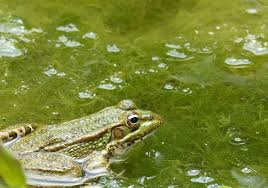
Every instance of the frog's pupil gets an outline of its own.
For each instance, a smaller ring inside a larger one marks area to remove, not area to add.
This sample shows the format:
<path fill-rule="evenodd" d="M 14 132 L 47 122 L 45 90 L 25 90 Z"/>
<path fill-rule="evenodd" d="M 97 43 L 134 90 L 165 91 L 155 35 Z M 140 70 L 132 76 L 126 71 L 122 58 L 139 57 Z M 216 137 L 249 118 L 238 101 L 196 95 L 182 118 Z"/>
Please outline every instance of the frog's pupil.
<path fill-rule="evenodd" d="M 135 124 L 136 123 L 138 122 L 138 117 L 132 117 L 130 120 L 130 122 Z"/>

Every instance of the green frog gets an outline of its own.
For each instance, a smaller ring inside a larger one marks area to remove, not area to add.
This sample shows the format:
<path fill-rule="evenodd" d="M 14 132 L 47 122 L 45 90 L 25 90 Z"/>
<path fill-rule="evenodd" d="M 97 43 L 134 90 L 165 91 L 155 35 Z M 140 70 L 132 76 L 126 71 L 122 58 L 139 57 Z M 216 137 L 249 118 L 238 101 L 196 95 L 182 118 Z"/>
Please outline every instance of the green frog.
<path fill-rule="evenodd" d="M 19 124 L 8 128 L 0 132 L 0 139 L 22 163 L 27 177 L 27 184 L 37 186 L 69 186 L 80 185 L 92 179 L 109 174 L 108 166 L 110 162 L 126 153 L 130 147 L 141 141 L 154 132 L 161 125 L 162 121 L 160 115 L 149 111 L 138 109 L 132 100 L 122 100 L 115 106 L 108 107 L 94 114 L 67 122 L 49 125 L 45 124 Z"/>

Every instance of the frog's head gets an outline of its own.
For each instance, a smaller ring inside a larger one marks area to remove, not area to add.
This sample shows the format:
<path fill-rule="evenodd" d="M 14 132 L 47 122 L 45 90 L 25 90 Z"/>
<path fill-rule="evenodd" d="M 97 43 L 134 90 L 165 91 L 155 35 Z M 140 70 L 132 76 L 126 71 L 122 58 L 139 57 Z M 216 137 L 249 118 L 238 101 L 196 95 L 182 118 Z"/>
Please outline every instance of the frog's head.
<path fill-rule="evenodd" d="M 120 124 L 111 130 L 112 134 L 112 139 L 106 148 L 109 154 L 114 156 L 125 153 L 130 147 L 139 142 L 143 140 L 154 132 L 161 125 L 162 121 L 161 116 L 153 112 L 145 110 L 137 109 L 135 104 L 130 100 L 122 100 L 118 105 L 118 107 L 125 111 L 120 118 Z"/>

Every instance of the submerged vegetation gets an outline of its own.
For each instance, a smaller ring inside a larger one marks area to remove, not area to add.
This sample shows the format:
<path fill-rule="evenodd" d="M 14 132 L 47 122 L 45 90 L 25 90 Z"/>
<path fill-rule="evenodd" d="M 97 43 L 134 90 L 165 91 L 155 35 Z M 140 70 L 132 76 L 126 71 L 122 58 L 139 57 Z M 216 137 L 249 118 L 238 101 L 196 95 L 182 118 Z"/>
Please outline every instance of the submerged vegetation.
<path fill-rule="evenodd" d="M 88 115 L 126 98 L 133 99 L 139 107 L 157 112 L 164 117 L 165 123 L 157 133 L 129 153 L 124 161 L 112 165 L 112 169 L 122 176 L 115 177 L 102 177 L 98 183 L 108 187 L 142 186 L 147 187 L 205 187 L 209 188 L 238 187 L 268 187 L 268 166 L 267 153 L 268 139 L 268 32 L 267 28 L 268 4 L 263 0 L 250 1 L 174 0 L 126 0 L 90 1 L 78 0 L 71 3 L 67 0 L 57 1 L 1 0 L 0 5 L 0 113 L 1 120 L 0 128 L 23 122 L 51 123 L 62 122 Z M 4 167 L 0 162 L 0 172 L 5 171 Z M 22 179 L 15 182 L 20 183 Z"/>

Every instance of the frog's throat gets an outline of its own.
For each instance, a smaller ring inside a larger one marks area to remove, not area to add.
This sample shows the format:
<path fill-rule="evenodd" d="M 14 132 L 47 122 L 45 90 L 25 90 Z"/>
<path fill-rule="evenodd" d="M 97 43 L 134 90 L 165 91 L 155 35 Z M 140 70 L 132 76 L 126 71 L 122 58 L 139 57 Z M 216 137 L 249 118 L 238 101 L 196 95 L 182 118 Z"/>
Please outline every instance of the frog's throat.
<path fill-rule="evenodd" d="M 58 143 L 51 145 L 43 147 L 42 149 L 46 151 L 50 151 L 53 152 L 58 151 L 72 145 L 86 142 L 95 141 L 102 137 L 105 134 L 110 131 L 114 128 L 123 124 L 121 121 L 120 123 L 116 123 L 110 124 L 95 131 L 78 138 L 71 139 L 64 142 Z"/>

